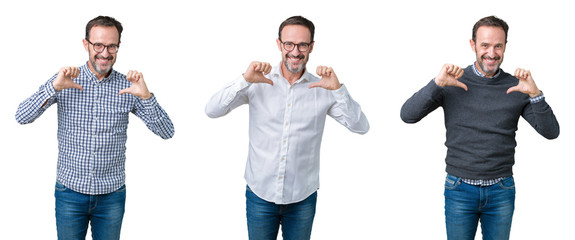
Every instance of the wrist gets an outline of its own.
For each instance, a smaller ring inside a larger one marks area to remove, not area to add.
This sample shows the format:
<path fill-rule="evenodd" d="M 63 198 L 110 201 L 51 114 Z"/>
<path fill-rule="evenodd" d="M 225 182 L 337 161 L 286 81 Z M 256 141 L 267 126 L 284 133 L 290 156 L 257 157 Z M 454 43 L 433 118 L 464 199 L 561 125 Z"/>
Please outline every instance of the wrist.
<path fill-rule="evenodd" d="M 253 83 L 253 81 L 249 80 L 251 79 L 246 78 L 246 73 L 242 73 L 242 76 L 245 81 L 249 83 Z"/>
<path fill-rule="evenodd" d="M 537 103 L 543 101 L 545 97 L 542 91 L 539 92 L 541 93 L 533 97 L 531 97 L 531 94 L 529 100 L 531 104 Z"/>
<path fill-rule="evenodd" d="M 535 93 L 530 93 L 529 96 L 530 98 L 534 98 L 542 94 L 542 90 L 541 92 L 538 88 L 537 91 L 533 92 Z"/>
<path fill-rule="evenodd" d="M 436 86 L 443 87 L 445 87 L 445 84 L 440 83 L 437 79 L 437 77 L 433 79 L 433 83 L 434 82 Z"/>
<path fill-rule="evenodd" d="M 62 89 L 57 86 L 58 85 L 54 83 L 54 81 L 51 82 L 53 83 L 51 83 L 55 91 L 59 91 L 58 92 L 62 90 Z"/>
<path fill-rule="evenodd" d="M 339 83 L 328 85 L 324 87 L 322 87 L 328 90 L 331 90 L 332 91 L 340 89 L 343 85 L 344 84 Z"/>
<path fill-rule="evenodd" d="M 148 94 L 146 94 L 142 97 L 141 98 L 142 100 L 146 100 L 151 98 L 152 96 L 153 98 L 153 93 L 148 92 Z"/>

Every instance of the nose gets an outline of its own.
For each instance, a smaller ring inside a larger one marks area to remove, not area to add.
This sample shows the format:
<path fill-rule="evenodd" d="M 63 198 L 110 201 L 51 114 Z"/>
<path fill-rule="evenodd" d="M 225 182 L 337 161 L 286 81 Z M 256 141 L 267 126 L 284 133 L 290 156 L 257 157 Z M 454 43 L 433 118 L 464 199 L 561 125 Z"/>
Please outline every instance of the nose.
<path fill-rule="evenodd" d="M 301 52 L 299 50 L 297 44 L 292 51 L 290 51 L 291 54 L 295 56 L 301 55 L 300 54 Z"/>
<path fill-rule="evenodd" d="M 108 46 L 105 46 L 102 52 L 98 54 L 104 57 L 107 57 L 111 55 L 108 51 Z"/>
<path fill-rule="evenodd" d="M 489 57 L 495 57 L 495 47 L 492 47 L 488 48 L 487 52 Z"/>

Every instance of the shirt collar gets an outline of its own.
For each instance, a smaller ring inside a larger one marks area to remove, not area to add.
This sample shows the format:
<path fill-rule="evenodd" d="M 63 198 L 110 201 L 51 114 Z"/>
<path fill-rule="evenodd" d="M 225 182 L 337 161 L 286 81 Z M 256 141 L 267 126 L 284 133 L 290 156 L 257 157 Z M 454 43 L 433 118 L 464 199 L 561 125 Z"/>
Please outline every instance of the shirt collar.
<path fill-rule="evenodd" d="M 304 82 L 308 82 L 312 80 L 313 79 L 313 75 L 307 71 L 307 68 L 303 69 L 304 73 L 302 75 L 295 83 Z M 285 78 L 281 71 L 281 64 L 283 64 L 284 63 L 280 63 L 280 65 L 275 66 L 277 67 L 272 68 L 272 71 L 269 73 L 273 75 L 274 76 L 279 77 L 281 76 L 284 80 Z"/>
<path fill-rule="evenodd" d="M 486 77 L 485 74 L 484 74 L 478 70 L 476 66 L 476 62 L 475 61 L 472 65 L 473 72 L 478 76 L 481 77 L 492 79 L 497 78 L 500 74 L 501 72 L 499 68 L 497 72 L 493 77 Z"/>
<path fill-rule="evenodd" d="M 82 66 L 79 68 L 83 68 L 84 72 L 88 75 L 89 78 L 94 80 L 96 82 L 100 82 L 100 83 L 112 81 L 113 80 L 115 75 L 115 71 L 113 68 L 110 70 L 110 74 L 108 75 L 109 76 L 104 78 L 100 81 L 98 81 L 98 79 L 94 73 L 90 70 L 89 65 L 88 67 L 89 62 L 85 62 L 87 63 Z"/>

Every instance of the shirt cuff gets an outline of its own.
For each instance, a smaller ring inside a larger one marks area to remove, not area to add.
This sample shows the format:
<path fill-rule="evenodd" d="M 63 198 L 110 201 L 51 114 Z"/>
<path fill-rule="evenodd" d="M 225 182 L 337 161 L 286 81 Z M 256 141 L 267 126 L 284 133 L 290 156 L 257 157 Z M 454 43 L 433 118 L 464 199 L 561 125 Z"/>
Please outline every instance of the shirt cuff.
<path fill-rule="evenodd" d="M 45 92 L 46 93 L 48 97 L 54 96 L 56 93 L 56 91 L 52 83 L 54 81 L 49 81 L 45 84 L 44 88 Z"/>
<path fill-rule="evenodd" d="M 157 103 L 157 101 L 155 96 L 152 92 L 152 97 L 151 97 L 147 99 L 141 99 L 140 97 L 140 101 L 145 108 L 149 108 L 155 106 Z"/>
<path fill-rule="evenodd" d="M 237 78 L 235 82 L 233 83 L 234 87 L 234 90 L 239 91 L 251 85 L 253 83 L 248 82 L 243 76 L 243 73 L 241 76 Z"/>
<path fill-rule="evenodd" d="M 529 99 L 531 103 L 532 104 L 537 103 L 543 101 L 545 97 L 542 91 L 541 90 L 541 94 L 537 96 L 530 98 Z"/>
<path fill-rule="evenodd" d="M 348 98 L 347 97 L 349 94 L 344 84 L 341 84 L 341 86 L 339 89 L 333 90 L 331 91 L 333 95 L 337 102 L 338 101 L 344 101 Z"/>
<path fill-rule="evenodd" d="M 250 86 L 252 84 L 248 82 L 247 82 L 243 76 L 243 74 L 242 74 L 227 86 L 226 87 L 227 91 L 229 90 L 229 92 L 227 92 L 227 98 L 223 101 L 223 104 L 227 106 L 228 105 L 232 102 L 233 102 L 237 94 L 242 90 Z"/>

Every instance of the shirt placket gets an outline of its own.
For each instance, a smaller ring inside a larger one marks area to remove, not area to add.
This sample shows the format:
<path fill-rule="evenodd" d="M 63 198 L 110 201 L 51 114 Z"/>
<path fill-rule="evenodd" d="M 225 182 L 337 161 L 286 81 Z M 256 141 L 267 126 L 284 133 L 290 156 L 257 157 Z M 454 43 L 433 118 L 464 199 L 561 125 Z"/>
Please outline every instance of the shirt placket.
<path fill-rule="evenodd" d="M 89 164 L 90 188 L 90 192 L 94 193 L 96 192 L 96 188 L 94 179 L 96 178 L 95 174 L 96 168 L 97 143 L 98 140 L 97 135 L 99 121 L 101 120 L 99 114 L 101 106 L 100 107 L 101 102 L 100 95 L 100 82 L 96 82 L 92 102 L 92 123 L 91 127 L 92 139 L 90 148 L 91 154 Z"/>
<path fill-rule="evenodd" d="M 284 186 L 286 171 L 286 167 L 288 159 L 288 151 L 290 132 L 291 121 L 292 109 L 294 97 L 293 98 L 294 92 L 293 84 L 288 87 L 288 92 L 285 103 L 285 109 L 283 123 L 283 129 L 281 139 L 281 144 L 279 164 L 277 178 L 277 193 L 283 203 L 283 198 Z"/>

